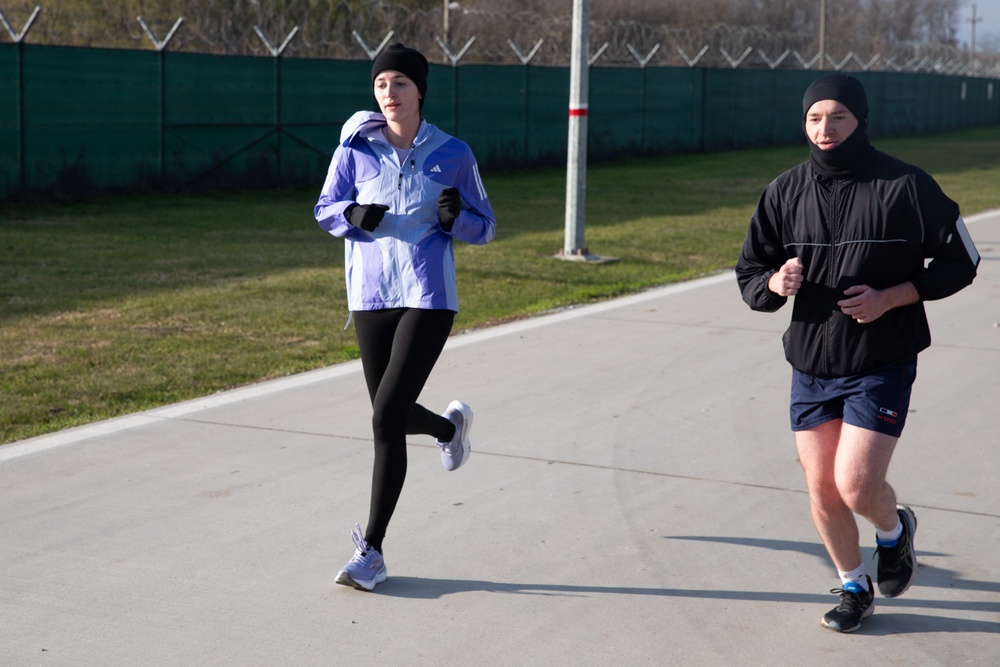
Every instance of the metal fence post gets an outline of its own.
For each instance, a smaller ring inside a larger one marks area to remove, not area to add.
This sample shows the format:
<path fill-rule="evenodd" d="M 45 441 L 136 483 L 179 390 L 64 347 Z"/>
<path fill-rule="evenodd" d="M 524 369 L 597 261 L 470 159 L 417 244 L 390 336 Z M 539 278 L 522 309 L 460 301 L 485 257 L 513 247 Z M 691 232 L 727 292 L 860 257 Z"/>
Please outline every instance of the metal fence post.
<path fill-rule="evenodd" d="M 508 39 L 508 44 L 517 56 L 524 67 L 524 76 L 525 86 L 524 103 L 523 126 L 523 144 L 522 146 L 523 158 L 522 162 L 526 167 L 528 163 L 529 147 L 530 105 L 530 70 L 529 65 L 531 60 L 542 45 L 544 40 L 539 39 L 527 56 L 523 55 L 516 45 L 512 40 Z"/>
<path fill-rule="evenodd" d="M 459 123 L 458 98 L 458 63 L 475 41 L 476 37 L 474 36 L 469 39 L 458 54 L 453 54 L 450 50 L 448 46 L 441 38 L 436 36 L 435 39 L 439 46 L 450 61 L 452 65 L 452 83 L 453 121 L 452 134 L 457 135 Z"/>
<path fill-rule="evenodd" d="M 26 151 L 25 128 L 25 100 L 23 41 L 37 16 L 41 10 L 41 6 L 36 6 L 33 12 L 19 32 L 15 32 L 1 11 L 0 20 L 17 46 L 17 75 L 18 97 L 18 109 L 17 126 L 19 138 L 18 147 L 18 190 L 21 195 L 25 194 L 26 178 Z"/>
<path fill-rule="evenodd" d="M 276 165 L 276 177 L 278 186 L 282 185 L 282 139 L 283 131 L 281 99 L 282 95 L 281 64 L 280 56 L 300 28 L 295 26 L 279 47 L 274 47 L 260 28 L 255 25 L 254 30 L 270 52 L 275 62 L 275 130 L 277 144 Z"/>
<path fill-rule="evenodd" d="M 641 85 L 640 98 L 640 107 L 641 111 L 640 122 L 640 146 L 646 146 L 646 118 L 647 114 L 646 103 L 647 84 L 646 67 L 648 63 L 659 49 L 661 45 L 658 42 L 649 53 L 644 57 L 639 55 L 630 42 L 627 47 L 640 66 Z"/>
<path fill-rule="evenodd" d="M 182 16 L 178 18 L 171 29 L 162 41 L 158 40 L 140 14 L 137 20 L 153 44 L 158 53 L 159 66 L 160 100 L 159 125 L 160 134 L 159 151 L 160 172 L 159 178 L 161 189 L 164 185 L 166 178 L 166 94 L 165 71 L 165 55 L 164 50 L 184 20 Z"/>

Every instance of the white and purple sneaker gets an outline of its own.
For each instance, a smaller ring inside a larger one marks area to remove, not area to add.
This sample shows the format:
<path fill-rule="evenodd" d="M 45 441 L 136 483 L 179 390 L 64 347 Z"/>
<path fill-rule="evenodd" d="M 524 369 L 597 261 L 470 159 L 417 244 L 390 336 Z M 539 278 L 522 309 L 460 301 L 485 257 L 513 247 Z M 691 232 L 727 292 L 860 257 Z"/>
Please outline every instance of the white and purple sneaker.
<path fill-rule="evenodd" d="M 336 583 L 351 586 L 360 590 L 372 591 L 378 583 L 384 582 L 387 577 L 387 571 L 382 554 L 367 543 L 363 537 L 363 533 L 359 525 L 355 524 L 351 537 L 356 547 L 355 554 L 345 567 L 338 572 Z"/>
<path fill-rule="evenodd" d="M 444 468 L 449 471 L 456 470 L 466 462 L 471 454 L 471 446 L 468 436 L 473 420 L 473 412 L 469 406 L 459 400 L 453 400 L 442 416 L 451 421 L 455 426 L 455 433 L 449 442 L 436 441 L 441 450 L 441 457 Z"/>

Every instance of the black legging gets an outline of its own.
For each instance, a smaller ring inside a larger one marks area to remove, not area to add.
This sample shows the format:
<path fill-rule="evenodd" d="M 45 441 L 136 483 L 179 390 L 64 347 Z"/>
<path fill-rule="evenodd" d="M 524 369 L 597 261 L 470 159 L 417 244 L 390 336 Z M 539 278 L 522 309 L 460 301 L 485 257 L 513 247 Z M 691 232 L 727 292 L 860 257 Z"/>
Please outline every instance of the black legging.
<path fill-rule="evenodd" d="M 364 373 L 373 408 L 374 460 L 370 512 L 364 540 L 381 552 L 382 542 L 402 489 L 407 468 L 406 434 L 427 434 L 443 441 L 450 440 L 454 433 L 454 426 L 451 421 L 422 407 L 416 401 L 449 336 L 455 317 L 454 311 L 403 308 L 373 311 L 355 311 L 353 315 Z"/>

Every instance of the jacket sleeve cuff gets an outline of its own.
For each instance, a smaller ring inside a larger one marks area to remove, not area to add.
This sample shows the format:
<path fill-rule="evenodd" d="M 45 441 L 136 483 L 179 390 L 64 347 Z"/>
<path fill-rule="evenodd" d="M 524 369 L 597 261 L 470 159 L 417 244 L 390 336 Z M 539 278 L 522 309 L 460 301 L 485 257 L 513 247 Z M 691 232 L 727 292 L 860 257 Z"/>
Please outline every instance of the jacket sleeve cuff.
<path fill-rule="evenodd" d="M 777 272 L 772 270 L 761 274 L 751 285 L 746 296 L 746 300 L 749 306 L 754 310 L 765 312 L 775 312 L 787 303 L 788 298 L 779 295 L 771 291 L 768 286 L 769 278 Z"/>

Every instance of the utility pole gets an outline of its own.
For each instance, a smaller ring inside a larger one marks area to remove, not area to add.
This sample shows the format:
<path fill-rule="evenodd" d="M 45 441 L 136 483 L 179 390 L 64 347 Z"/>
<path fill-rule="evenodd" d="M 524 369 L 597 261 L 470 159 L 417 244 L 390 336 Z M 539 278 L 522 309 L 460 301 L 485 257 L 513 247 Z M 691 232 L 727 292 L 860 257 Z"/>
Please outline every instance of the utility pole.
<path fill-rule="evenodd" d="M 820 0 L 819 38 L 819 68 L 823 70 L 825 62 L 826 21 L 826 0 Z"/>
<path fill-rule="evenodd" d="M 452 0 L 443 0 L 443 40 L 446 47 L 450 49 L 450 11 L 452 7 L 459 8 L 459 3 Z M 445 64 L 449 61 L 447 53 L 444 54 L 444 59 Z"/>
<path fill-rule="evenodd" d="M 445 43 L 449 44 L 450 20 L 450 0 L 443 0 L 443 35 Z"/>
<path fill-rule="evenodd" d="M 975 46 L 976 24 L 983 20 L 980 16 L 978 19 L 976 15 L 977 7 L 974 2 L 972 5 L 972 18 L 967 20 L 971 23 L 970 55 L 970 60 L 975 61 Z"/>

